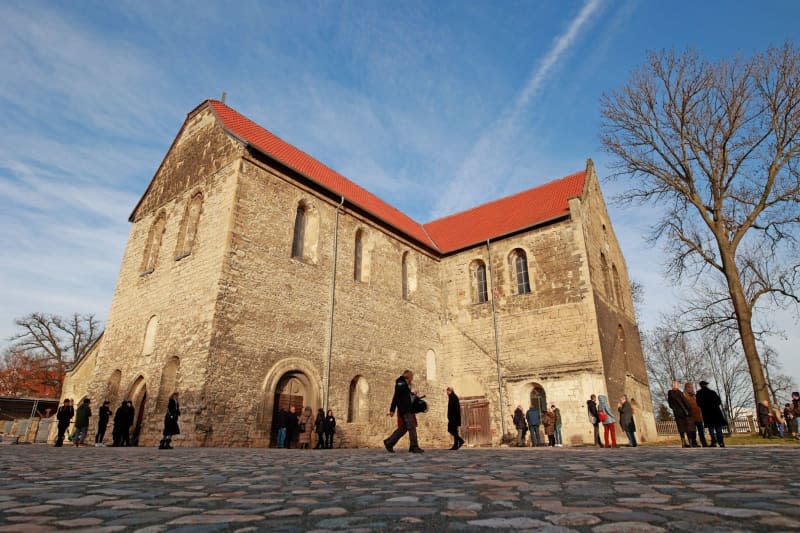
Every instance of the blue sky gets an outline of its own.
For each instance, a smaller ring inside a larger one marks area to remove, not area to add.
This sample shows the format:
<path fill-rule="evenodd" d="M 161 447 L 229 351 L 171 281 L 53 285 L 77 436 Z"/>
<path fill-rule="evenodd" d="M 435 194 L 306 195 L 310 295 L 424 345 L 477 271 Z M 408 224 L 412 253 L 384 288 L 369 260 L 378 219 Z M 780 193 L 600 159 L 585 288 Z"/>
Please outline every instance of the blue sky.
<path fill-rule="evenodd" d="M 583 169 L 587 158 L 593 158 L 603 178 L 608 160 L 598 143 L 599 96 L 624 84 L 632 68 L 644 62 L 647 49 L 694 47 L 710 59 L 751 52 L 800 38 L 800 2 L 647 2 L 643 1 L 519 2 L 487 2 L 145 2 L 0 2 L 0 101 L 3 111 L 0 128 L 0 338 L 13 332 L 13 318 L 34 311 L 107 313 L 129 228 L 127 219 L 186 116 L 202 100 L 228 93 L 228 104 L 422 222 Z M 661 253 L 644 241 L 653 210 L 611 208 L 611 217 L 632 277 L 645 285 L 644 329 L 652 325 L 688 289 L 671 286 L 661 275 Z M 789 337 L 772 340 L 786 366 L 800 383 L 800 360 L 790 348 L 800 344 L 796 309 L 774 313 L 774 321 Z M 606 197 L 612 197 L 617 184 L 605 184 Z"/>

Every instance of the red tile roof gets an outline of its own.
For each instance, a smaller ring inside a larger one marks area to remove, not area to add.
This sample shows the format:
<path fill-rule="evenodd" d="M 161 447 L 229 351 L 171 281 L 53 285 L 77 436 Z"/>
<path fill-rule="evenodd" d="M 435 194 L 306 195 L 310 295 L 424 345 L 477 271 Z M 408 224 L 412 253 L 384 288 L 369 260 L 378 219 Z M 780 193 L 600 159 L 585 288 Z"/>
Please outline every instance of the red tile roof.
<path fill-rule="evenodd" d="M 255 148 L 296 171 L 369 213 L 427 247 L 442 253 L 451 252 L 543 222 L 568 213 L 568 199 L 582 194 L 585 175 L 583 171 L 550 183 L 453 215 L 421 225 L 403 213 L 304 152 L 293 146 L 221 102 L 214 100 L 207 101 L 227 131 Z"/>

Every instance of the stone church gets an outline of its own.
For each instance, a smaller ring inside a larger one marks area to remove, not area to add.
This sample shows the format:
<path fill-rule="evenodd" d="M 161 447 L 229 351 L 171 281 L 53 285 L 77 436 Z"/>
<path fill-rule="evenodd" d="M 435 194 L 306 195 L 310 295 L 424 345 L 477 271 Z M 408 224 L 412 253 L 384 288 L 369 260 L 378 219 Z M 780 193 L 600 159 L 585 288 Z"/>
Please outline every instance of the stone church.
<path fill-rule="evenodd" d="M 545 184 L 423 225 L 221 102 L 209 99 L 190 112 L 130 218 L 131 227 L 104 334 L 93 351 L 71 369 L 64 387 L 64 398 L 92 397 L 95 411 L 102 401 L 133 400 L 137 413 L 132 430 L 143 446 L 158 443 L 169 394 L 179 391 L 182 405 L 180 446 L 274 446 L 273 417 L 281 405 L 332 409 L 338 420 L 336 447 L 380 446 L 397 422 L 387 416 L 395 378 L 407 367 L 415 372 L 414 388 L 427 396 L 430 410 L 419 417 L 421 446 L 447 446 L 445 388 L 452 385 L 462 401 L 463 435 L 472 446 L 497 445 L 515 431 L 511 420 L 515 406 L 560 407 L 565 446 L 592 442 L 585 402 L 591 394 L 607 394 L 613 407 L 623 393 L 634 399 L 640 440 L 656 438 L 651 402 L 626 265 L 611 224 L 592 162 L 583 170 Z"/>

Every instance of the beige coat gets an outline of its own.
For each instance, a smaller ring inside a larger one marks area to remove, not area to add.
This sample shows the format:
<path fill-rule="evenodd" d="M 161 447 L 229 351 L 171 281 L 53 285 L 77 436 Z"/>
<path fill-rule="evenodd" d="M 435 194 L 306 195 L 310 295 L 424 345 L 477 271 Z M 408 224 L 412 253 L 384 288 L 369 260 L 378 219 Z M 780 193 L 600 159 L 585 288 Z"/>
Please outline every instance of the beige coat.
<path fill-rule="evenodd" d="M 299 417 L 299 424 L 305 424 L 305 431 L 299 433 L 299 444 L 310 444 L 311 439 L 311 435 L 314 430 L 314 421 L 312 413 L 305 410 Z"/>

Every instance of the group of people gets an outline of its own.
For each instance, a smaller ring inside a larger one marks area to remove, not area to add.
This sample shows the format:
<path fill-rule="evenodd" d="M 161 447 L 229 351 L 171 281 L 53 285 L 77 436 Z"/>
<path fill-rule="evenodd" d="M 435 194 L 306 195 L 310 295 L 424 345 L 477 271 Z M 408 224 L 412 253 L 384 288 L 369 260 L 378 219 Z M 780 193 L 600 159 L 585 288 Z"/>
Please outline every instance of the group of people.
<path fill-rule="evenodd" d="M 627 438 L 630 447 L 637 447 L 636 430 L 633 402 L 627 395 L 623 395 L 618 399 L 616 414 L 611 410 L 607 396 L 592 394 L 587 402 L 587 410 L 589 421 L 593 427 L 594 444 L 600 447 L 611 448 L 618 448 L 616 437 L 616 428 L 617 420 Z M 603 439 L 600 438 L 600 425 L 603 425 Z"/>
<path fill-rule="evenodd" d="M 312 433 L 316 433 L 317 437 L 315 449 L 332 449 L 336 425 L 336 419 L 331 409 L 326 412 L 320 407 L 314 419 L 311 407 L 307 406 L 298 414 L 295 406 L 290 406 L 288 410 L 281 406 L 273 422 L 277 436 L 277 448 L 291 448 L 310 449 Z"/>
<path fill-rule="evenodd" d="M 798 431 L 798 423 L 800 420 L 800 393 L 793 391 L 790 403 L 786 403 L 782 410 L 777 402 L 771 406 L 769 400 L 764 400 L 757 405 L 757 415 L 761 435 L 765 438 L 771 438 L 777 434 L 780 438 L 790 437 L 793 439 L 800 439 L 800 434 Z"/>
<path fill-rule="evenodd" d="M 699 381 L 700 390 L 695 391 L 693 383 L 685 383 L 682 391 L 678 381 L 673 381 L 672 388 L 667 394 L 667 402 L 673 413 L 680 437 L 682 447 L 725 447 L 723 429 L 728 423 L 722 410 L 722 401 L 717 392 L 709 388 L 707 381 Z M 706 440 L 705 431 L 708 430 L 710 442 Z"/>
<path fill-rule="evenodd" d="M 539 429 L 541 425 L 548 440 L 547 445 L 551 447 L 563 447 L 562 430 L 562 422 L 560 410 L 553 404 L 550 408 L 543 411 L 537 406 L 531 406 L 525 413 L 521 404 L 517 406 L 512 417 L 512 421 L 517 432 L 516 446 L 521 447 L 528 447 L 526 434 L 530 431 L 531 447 L 544 446 Z"/>
<path fill-rule="evenodd" d="M 85 442 L 88 431 L 91 414 L 91 398 L 84 398 L 76 411 L 73 406 L 72 399 L 66 399 L 56 412 L 57 432 L 55 447 L 62 447 L 66 432 L 74 416 L 75 419 L 75 430 L 69 437 L 76 447 L 87 446 Z M 134 423 L 135 417 L 135 409 L 131 400 L 124 400 L 114 413 L 114 427 L 112 433 L 112 447 L 138 446 L 138 435 L 131 439 L 130 430 Z M 159 445 L 159 449 L 172 449 L 170 443 L 173 436 L 180 433 L 178 422 L 180 411 L 177 391 L 170 396 L 164 422 L 163 437 Z M 98 426 L 94 441 L 94 447 L 104 447 L 104 438 L 112 412 L 109 401 L 104 401 L 99 411 Z"/>

